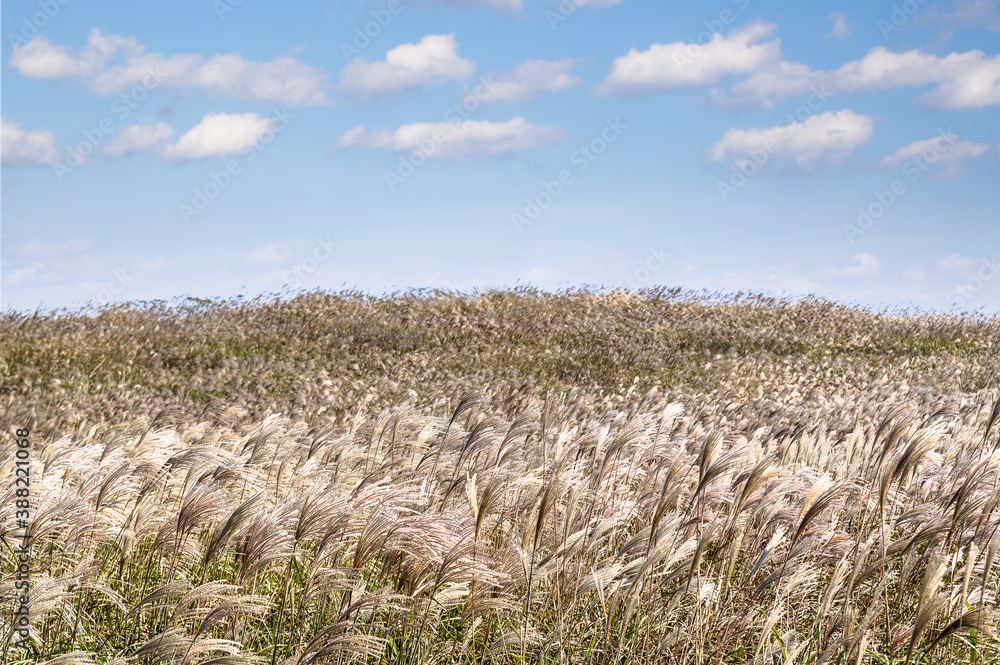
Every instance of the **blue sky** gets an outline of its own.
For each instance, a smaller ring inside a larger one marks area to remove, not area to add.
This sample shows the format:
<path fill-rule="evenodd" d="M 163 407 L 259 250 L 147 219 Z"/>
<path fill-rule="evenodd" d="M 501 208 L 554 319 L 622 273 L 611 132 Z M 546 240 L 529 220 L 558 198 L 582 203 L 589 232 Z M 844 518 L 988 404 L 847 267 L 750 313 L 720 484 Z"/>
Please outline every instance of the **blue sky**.
<path fill-rule="evenodd" d="M 795 296 L 812 293 L 852 304 L 1000 311 L 1000 144 L 1000 12 L 996 0 L 786 3 L 745 0 L 679 3 L 626 0 L 417 0 L 272 3 L 210 0 L 145 3 L 11 0 L 2 4 L 2 306 L 21 310 L 135 299 L 248 296 L 298 288 L 357 288 L 377 294 L 416 286 L 467 289 L 528 284 L 550 289 L 580 286 L 638 288 L 662 284 L 715 291 L 760 291 Z"/>

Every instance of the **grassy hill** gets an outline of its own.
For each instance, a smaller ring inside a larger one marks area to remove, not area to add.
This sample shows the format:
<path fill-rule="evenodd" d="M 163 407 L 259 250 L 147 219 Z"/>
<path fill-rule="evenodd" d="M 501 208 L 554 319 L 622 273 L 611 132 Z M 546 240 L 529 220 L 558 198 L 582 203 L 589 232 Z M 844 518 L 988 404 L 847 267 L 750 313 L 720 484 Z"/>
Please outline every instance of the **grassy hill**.
<path fill-rule="evenodd" d="M 751 295 L 719 297 L 664 289 L 639 293 L 539 292 L 526 289 L 469 295 L 431 292 L 376 298 L 354 293 L 310 293 L 289 299 L 144 303 L 44 314 L 5 313 L 0 319 L 0 391 L 7 429 L 0 446 L 2 536 L 1 600 L 7 628 L 17 602 L 15 548 L 24 541 L 15 519 L 16 428 L 29 428 L 32 515 L 26 541 L 31 553 L 31 649 L 4 646 L 5 662 L 185 663 L 436 662 L 740 663 L 751 662 L 995 662 L 999 484 L 1000 317 L 910 312 L 871 312 L 816 299 L 792 302 Z"/>

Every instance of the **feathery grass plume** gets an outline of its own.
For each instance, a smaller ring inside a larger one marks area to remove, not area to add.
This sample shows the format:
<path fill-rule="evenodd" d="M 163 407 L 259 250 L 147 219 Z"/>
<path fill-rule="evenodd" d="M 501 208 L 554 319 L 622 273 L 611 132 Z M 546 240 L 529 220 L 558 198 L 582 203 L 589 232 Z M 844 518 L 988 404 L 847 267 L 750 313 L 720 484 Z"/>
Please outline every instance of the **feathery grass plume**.
<path fill-rule="evenodd" d="M 171 602 L 169 599 L 185 593 L 190 590 L 190 584 L 185 580 L 173 580 L 163 586 L 158 588 L 137 602 L 128 611 L 124 618 L 127 619 L 145 609 L 150 609 L 152 610 L 171 607 L 177 607 L 181 601 L 175 601 Z"/>
<path fill-rule="evenodd" d="M 208 582 L 189 590 L 178 600 L 167 623 L 175 623 L 179 620 L 202 615 L 206 612 L 211 603 L 223 600 L 230 594 L 236 593 L 241 589 L 239 585 L 216 582 Z"/>
<path fill-rule="evenodd" d="M 994 620 L 991 612 L 978 608 L 967 611 L 942 629 L 929 644 L 928 650 L 932 651 L 939 643 L 963 630 L 974 629 L 979 640 L 984 636 L 991 637 L 995 634 L 993 624 Z M 983 619 L 987 619 L 985 625 Z"/>
<path fill-rule="evenodd" d="M 713 430 L 706 438 L 705 442 L 699 457 L 698 465 L 699 469 L 698 484 L 694 493 L 692 496 L 692 500 L 696 499 L 705 485 L 705 480 L 709 470 L 718 453 L 718 448 L 721 442 L 722 437 L 718 430 Z"/>
<path fill-rule="evenodd" d="M 842 641 L 845 647 L 845 655 L 848 659 L 857 650 L 859 662 L 864 652 L 864 644 L 871 639 L 870 633 L 871 627 L 887 609 L 882 603 L 876 602 L 891 581 L 891 577 L 883 574 L 871 594 L 872 601 L 868 606 L 864 614 L 850 636 L 845 635 Z"/>
<path fill-rule="evenodd" d="M 803 500 L 800 520 L 792 538 L 790 548 L 794 546 L 811 522 L 821 513 L 827 509 L 844 489 L 844 483 L 835 483 L 824 475 L 816 483 Z"/>
<path fill-rule="evenodd" d="M 1000 397 L 998 397 L 994 404 L 984 430 L 983 439 L 984 445 L 987 441 L 992 428 L 999 419 L 1000 421 Z M 998 443 L 994 445 L 994 450 L 1000 445 L 1000 438 L 998 438 Z"/>
<path fill-rule="evenodd" d="M 183 628 L 176 627 L 152 637 L 134 649 L 129 655 L 129 659 L 141 662 L 158 663 L 168 663 L 179 662 L 193 642 L 185 633 Z"/>
<path fill-rule="evenodd" d="M 365 523 L 364 529 L 356 542 L 354 556 L 350 567 L 361 570 L 383 545 L 389 536 L 392 527 L 396 520 L 396 516 L 388 511 L 376 509 L 371 514 Z"/>
<path fill-rule="evenodd" d="M 72 653 L 63 654 L 39 663 L 39 665 L 94 665 L 94 662 L 88 653 L 82 651 L 70 652 Z"/>
<path fill-rule="evenodd" d="M 347 656 L 349 661 L 355 658 L 368 659 L 382 659 L 387 643 L 386 639 L 378 636 L 361 634 L 336 634 L 347 630 L 344 626 L 336 625 L 320 631 L 301 653 L 282 661 L 282 665 L 309 665 L 334 659 L 335 661 Z"/>
<path fill-rule="evenodd" d="M 236 509 L 225 522 L 214 530 L 208 540 L 202 560 L 202 580 L 207 572 L 209 564 L 218 556 L 222 554 L 229 541 L 255 513 L 262 502 L 263 494 L 258 493 L 247 500 Z"/>
<path fill-rule="evenodd" d="M 911 635 L 907 650 L 906 663 L 908 665 L 912 657 L 915 645 L 932 620 L 944 601 L 938 589 L 940 583 L 947 571 L 946 561 L 944 557 L 937 555 L 932 557 L 927 566 L 918 599 L 918 604 L 913 631 Z"/>
<path fill-rule="evenodd" d="M 173 524 L 165 524 L 161 531 L 162 540 L 170 539 L 171 543 L 172 557 L 169 576 L 173 576 L 187 537 L 198 525 L 211 521 L 220 516 L 225 508 L 226 495 L 216 487 L 206 485 L 196 484 L 188 492 L 184 498 Z"/>
<path fill-rule="evenodd" d="M 455 410 L 444 431 L 435 457 L 435 461 L 429 475 L 433 478 L 441 459 L 441 455 L 446 447 L 449 432 L 457 419 L 463 414 L 479 406 L 483 400 L 482 394 L 477 391 L 472 391 L 462 398 Z"/>
<path fill-rule="evenodd" d="M 241 584 L 291 554 L 293 540 L 288 526 L 297 512 L 293 498 L 274 506 L 270 509 L 256 515 L 246 524 L 236 548 L 239 562 L 239 580 Z"/>

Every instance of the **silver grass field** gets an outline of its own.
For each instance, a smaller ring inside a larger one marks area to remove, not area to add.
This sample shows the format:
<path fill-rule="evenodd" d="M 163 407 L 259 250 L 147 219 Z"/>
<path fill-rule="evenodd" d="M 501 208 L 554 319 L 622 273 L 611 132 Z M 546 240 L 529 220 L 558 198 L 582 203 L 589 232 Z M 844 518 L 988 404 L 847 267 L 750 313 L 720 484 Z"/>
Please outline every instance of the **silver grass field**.
<path fill-rule="evenodd" d="M 2 316 L 4 439 L 0 440 L 0 497 L 2 662 L 47 664 L 574 663 L 1000 663 L 996 604 L 1000 573 L 1000 391 L 997 387 L 1000 321 L 994 318 L 907 312 L 870 312 L 819 301 L 786 302 L 751 296 L 718 298 L 662 290 L 637 294 L 502 292 L 480 294 L 418 293 L 376 299 L 353 294 L 310 294 L 287 300 L 106 307 L 95 311 Z M 16 546 L 31 548 L 31 650 L 14 647 Z M 17 427 L 31 427 L 31 520 L 26 533 L 15 525 L 14 471 Z"/>

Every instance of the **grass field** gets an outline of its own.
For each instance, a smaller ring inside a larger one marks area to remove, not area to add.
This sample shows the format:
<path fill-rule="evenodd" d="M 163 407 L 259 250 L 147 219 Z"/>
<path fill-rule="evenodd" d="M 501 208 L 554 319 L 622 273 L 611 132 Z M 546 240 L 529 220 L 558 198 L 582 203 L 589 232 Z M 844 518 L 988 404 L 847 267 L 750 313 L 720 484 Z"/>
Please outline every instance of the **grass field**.
<path fill-rule="evenodd" d="M 1000 580 L 1000 318 L 899 311 L 878 313 L 817 300 L 790 302 L 755 296 L 714 297 L 677 291 L 548 294 L 525 289 L 469 295 L 432 292 L 383 297 L 314 293 L 283 300 L 149 303 L 35 315 L 9 312 L 0 317 L 0 391 L 5 425 L 0 450 L 2 661 L 8 663 L 573 663 L 998 663 L 1000 654 L 995 607 Z M 26 535 L 16 521 L 17 428 L 29 428 L 31 520 Z M 16 648 L 17 547 L 30 548 L 30 648 Z"/>

